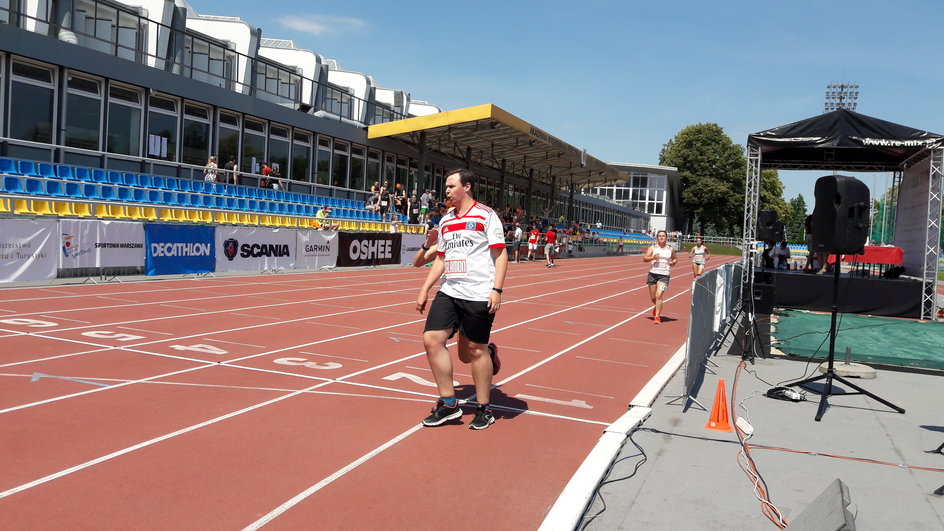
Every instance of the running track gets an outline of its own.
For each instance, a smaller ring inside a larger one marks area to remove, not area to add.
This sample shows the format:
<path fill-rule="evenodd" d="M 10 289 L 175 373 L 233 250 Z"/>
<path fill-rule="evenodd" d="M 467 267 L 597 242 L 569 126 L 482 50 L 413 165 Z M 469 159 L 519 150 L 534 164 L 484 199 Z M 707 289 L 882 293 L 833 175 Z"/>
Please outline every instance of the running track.
<path fill-rule="evenodd" d="M 467 429 L 472 405 L 459 423 L 426 429 L 419 424 L 436 397 L 420 339 L 423 319 L 412 306 L 427 269 L 396 269 L 8 289 L 0 291 L 0 529 L 348 529 L 393 528 L 535 529 L 606 426 L 625 412 L 629 401 L 685 341 L 692 274 L 685 256 L 675 269 L 661 326 L 653 324 L 644 280 L 647 268 L 638 256 L 561 260 L 557 268 L 547 269 L 540 263 L 510 264 L 503 303 L 492 331 L 504 363 L 491 398 L 498 422 L 481 433 Z M 453 346 L 459 398 L 475 393 L 467 368 L 456 360 Z"/>

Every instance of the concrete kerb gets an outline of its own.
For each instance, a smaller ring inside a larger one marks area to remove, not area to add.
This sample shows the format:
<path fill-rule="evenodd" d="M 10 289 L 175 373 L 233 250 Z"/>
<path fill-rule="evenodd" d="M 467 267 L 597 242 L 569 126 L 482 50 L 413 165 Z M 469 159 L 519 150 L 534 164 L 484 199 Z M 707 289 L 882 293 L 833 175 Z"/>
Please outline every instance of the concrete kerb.
<path fill-rule="evenodd" d="M 643 423 L 651 414 L 651 406 L 676 372 L 684 363 L 686 344 L 682 345 L 668 361 L 631 401 L 627 412 L 605 429 L 602 436 L 572 477 L 550 510 L 539 528 L 539 531 L 572 531 L 577 527 L 597 488 L 609 470 L 629 435 Z"/>

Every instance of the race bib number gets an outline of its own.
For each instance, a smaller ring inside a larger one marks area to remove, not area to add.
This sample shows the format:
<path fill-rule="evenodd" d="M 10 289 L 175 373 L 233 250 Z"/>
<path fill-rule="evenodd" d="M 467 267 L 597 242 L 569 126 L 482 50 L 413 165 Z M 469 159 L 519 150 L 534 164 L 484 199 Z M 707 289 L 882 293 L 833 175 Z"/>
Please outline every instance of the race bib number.
<path fill-rule="evenodd" d="M 444 274 L 453 277 L 463 277 L 467 274 L 466 264 L 466 260 L 446 260 L 444 263 Z"/>
<path fill-rule="evenodd" d="M 386 201 L 381 201 L 381 206 L 387 206 L 388 202 Z"/>

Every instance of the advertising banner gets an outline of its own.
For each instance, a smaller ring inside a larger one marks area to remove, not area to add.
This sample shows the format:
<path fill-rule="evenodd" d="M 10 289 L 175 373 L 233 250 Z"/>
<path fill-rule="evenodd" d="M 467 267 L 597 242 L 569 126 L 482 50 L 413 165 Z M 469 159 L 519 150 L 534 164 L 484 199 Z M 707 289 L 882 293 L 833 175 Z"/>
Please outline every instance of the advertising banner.
<path fill-rule="evenodd" d="M 216 271 L 255 271 L 296 268 L 296 241 L 295 230 L 257 227 L 221 227 L 216 229 Z"/>
<path fill-rule="evenodd" d="M 145 224 L 146 257 L 145 274 L 150 275 L 200 273 L 213 272 L 215 268 L 214 239 L 214 226 L 197 226 Z"/>
<path fill-rule="evenodd" d="M 56 277 L 58 261 L 57 257 L 58 229 L 57 220 L 34 220 L 4 219 L 0 222 L 0 282 L 10 282 L 48 280 Z"/>
<path fill-rule="evenodd" d="M 403 234 L 401 237 L 401 254 L 400 261 L 401 265 L 411 265 L 414 257 L 416 253 L 421 247 L 425 241 L 425 235 L 411 234 Z"/>
<path fill-rule="evenodd" d="M 59 223 L 60 242 L 59 267 L 63 269 L 93 267 L 142 267 L 145 262 L 145 243 L 144 228 L 142 224 L 134 222 L 62 219 Z"/>
<path fill-rule="evenodd" d="M 343 233 L 338 234 L 338 253 L 337 266 L 342 267 L 400 264 L 401 234 L 367 233 Z"/>
<path fill-rule="evenodd" d="M 329 267 L 337 266 L 338 248 L 338 233 L 334 231 L 302 230 L 298 230 L 296 244 L 296 268 L 303 269 Z"/>

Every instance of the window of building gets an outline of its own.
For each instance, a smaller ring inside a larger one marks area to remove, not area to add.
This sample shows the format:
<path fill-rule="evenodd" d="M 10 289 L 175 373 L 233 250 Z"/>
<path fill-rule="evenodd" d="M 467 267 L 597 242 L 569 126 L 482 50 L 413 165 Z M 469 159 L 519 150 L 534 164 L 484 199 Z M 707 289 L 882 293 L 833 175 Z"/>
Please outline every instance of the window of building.
<path fill-rule="evenodd" d="M 367 190 L 377 182 L 381 181 L 381 153 L 376 150 L 369 150 L 368 155 L 366 184 L 364 189 Z"/>
<path fill-rule="evenodd" d="M 154 95 L 149 97 L 149 104 L 147 134 L 147 157 L 175 162 L 177 153 L 178 127 L 178 100 L 162 95 Z M 197 163 L 204 164 L 206 160 Z"/>
<path fill-rule="evenodd" d="M 324 97 L 323 106 L 323 110 L 347 118 L 352 118 L 352 97 L 348 89 L 333 85 L 322 86 Z"/>
<path fill-rule="evenodd" d="M 335 140 L 334 144 L 332 168 L 332 186 L 341 187 L 348 187 L 349 153 L 349 145 Z"/>
<path fill-rule="evenodd" d="M 383 179 L 387 184 L 391 190 L 395 185 L 396 179 L 396 156 L 393 154 L 387 153 L 384 158 L 384 168 Z M 383 181 L 380 185 L 384 185 Z"/>
<path fill-rule="evenodd" d="M 53 67 L 46 66 L 14 60 L 12 66 L 12 74 L 10 91 L 9 136 L 12 138 L 36 142 L 51 143 L 55 124 L 55 71 Z"/>
<path fill-rule="evenodd" d="M 182 140 L 181 161 L 187 164 L 200 165 L 206 164 L 210 154 L 210 133 L 211 129 L 210 118 L 210 109 L 204 106 L 186 102 L 184 106 L 184 122 Z M 216 152 L 218 165 L 222 167 L 225 163 L 224 155 Z"/>
<path fill-rule="evenodd" d="M 366 151 L 363 146 L 353 145 L 351 148 L 351 160 L 350 181 L 349 188 L 357 190 L 362 190 L 366 189 L 366 164 L 365 157 Z"/>
<path fill-rule="evenodd" d="M 295 130 L 293 134 L 292 161 L 291 177 L 293 180 L 310 182 L 310 167 L 312 135 L 308 132 Z"/>
<path fill-rule="evenodd" d="M 220 110 L 219 114 L 218 141 L 218 149 L 219 161 L 223 161 L 223 165 L 230 160 L 231 157 L 235 158 L 240 169 L 244 171 L 250 171 L 248 166 L 244 167 L 239 163 L 240 159 L 240 115 Z"/>
<path fill-rule="evenodd" d="M 102 94 L 103 81 L 69 74 L 67 84 L 64 142 L 66 146 L 98 151 L 100 147 L 103 99 Z"/>
<path fill-rule="evenodd" d="M 397 159 L 397 164 L 396 179 L 391 181 L 390 186 L 395 189 L 395 183 L 401 183 L 401 185 L 404 189 L 408 186 L 409 178 L 408 161 L 406 157 L 398 156 Z"/>
<path fill-rule="evenodd" d="M 141 152 L 142 121 L 143 111 L 143 95 L 140 90 L 125 86 L 110 84 L 109 88 L 108 113 L 108 123 L 106 133 L 106 151 L 113 153 L 135 156 L 140 156 Z"/>
<path fill-rule="evenodd" d="M 261 165 L 265 160 L 266 134 L 266 123 L 259 120 L 251 119 L 247 117 L 244 121 L 244 128 L 242 150 L 242 160 L 240 167 L 242 171 L 259 174 L 261 170 Z"/>
<path fill-rule="evenodd" d="M 331 173 L 332 141 L 330 137 L 318 136 L 318 144 L 316 164 L 316 183 L 326 185 L 330 184 Z"/>
<path fill-rule="evenodd" d="M 269 140 L 268 159 L 269 165 L 278 175 L 285 176 L 290 175 L 288 165 L 290 153 L 289 132 L 289 127 L 275 124 L 271 124 L 269 130 L 270 131 Z"/>

